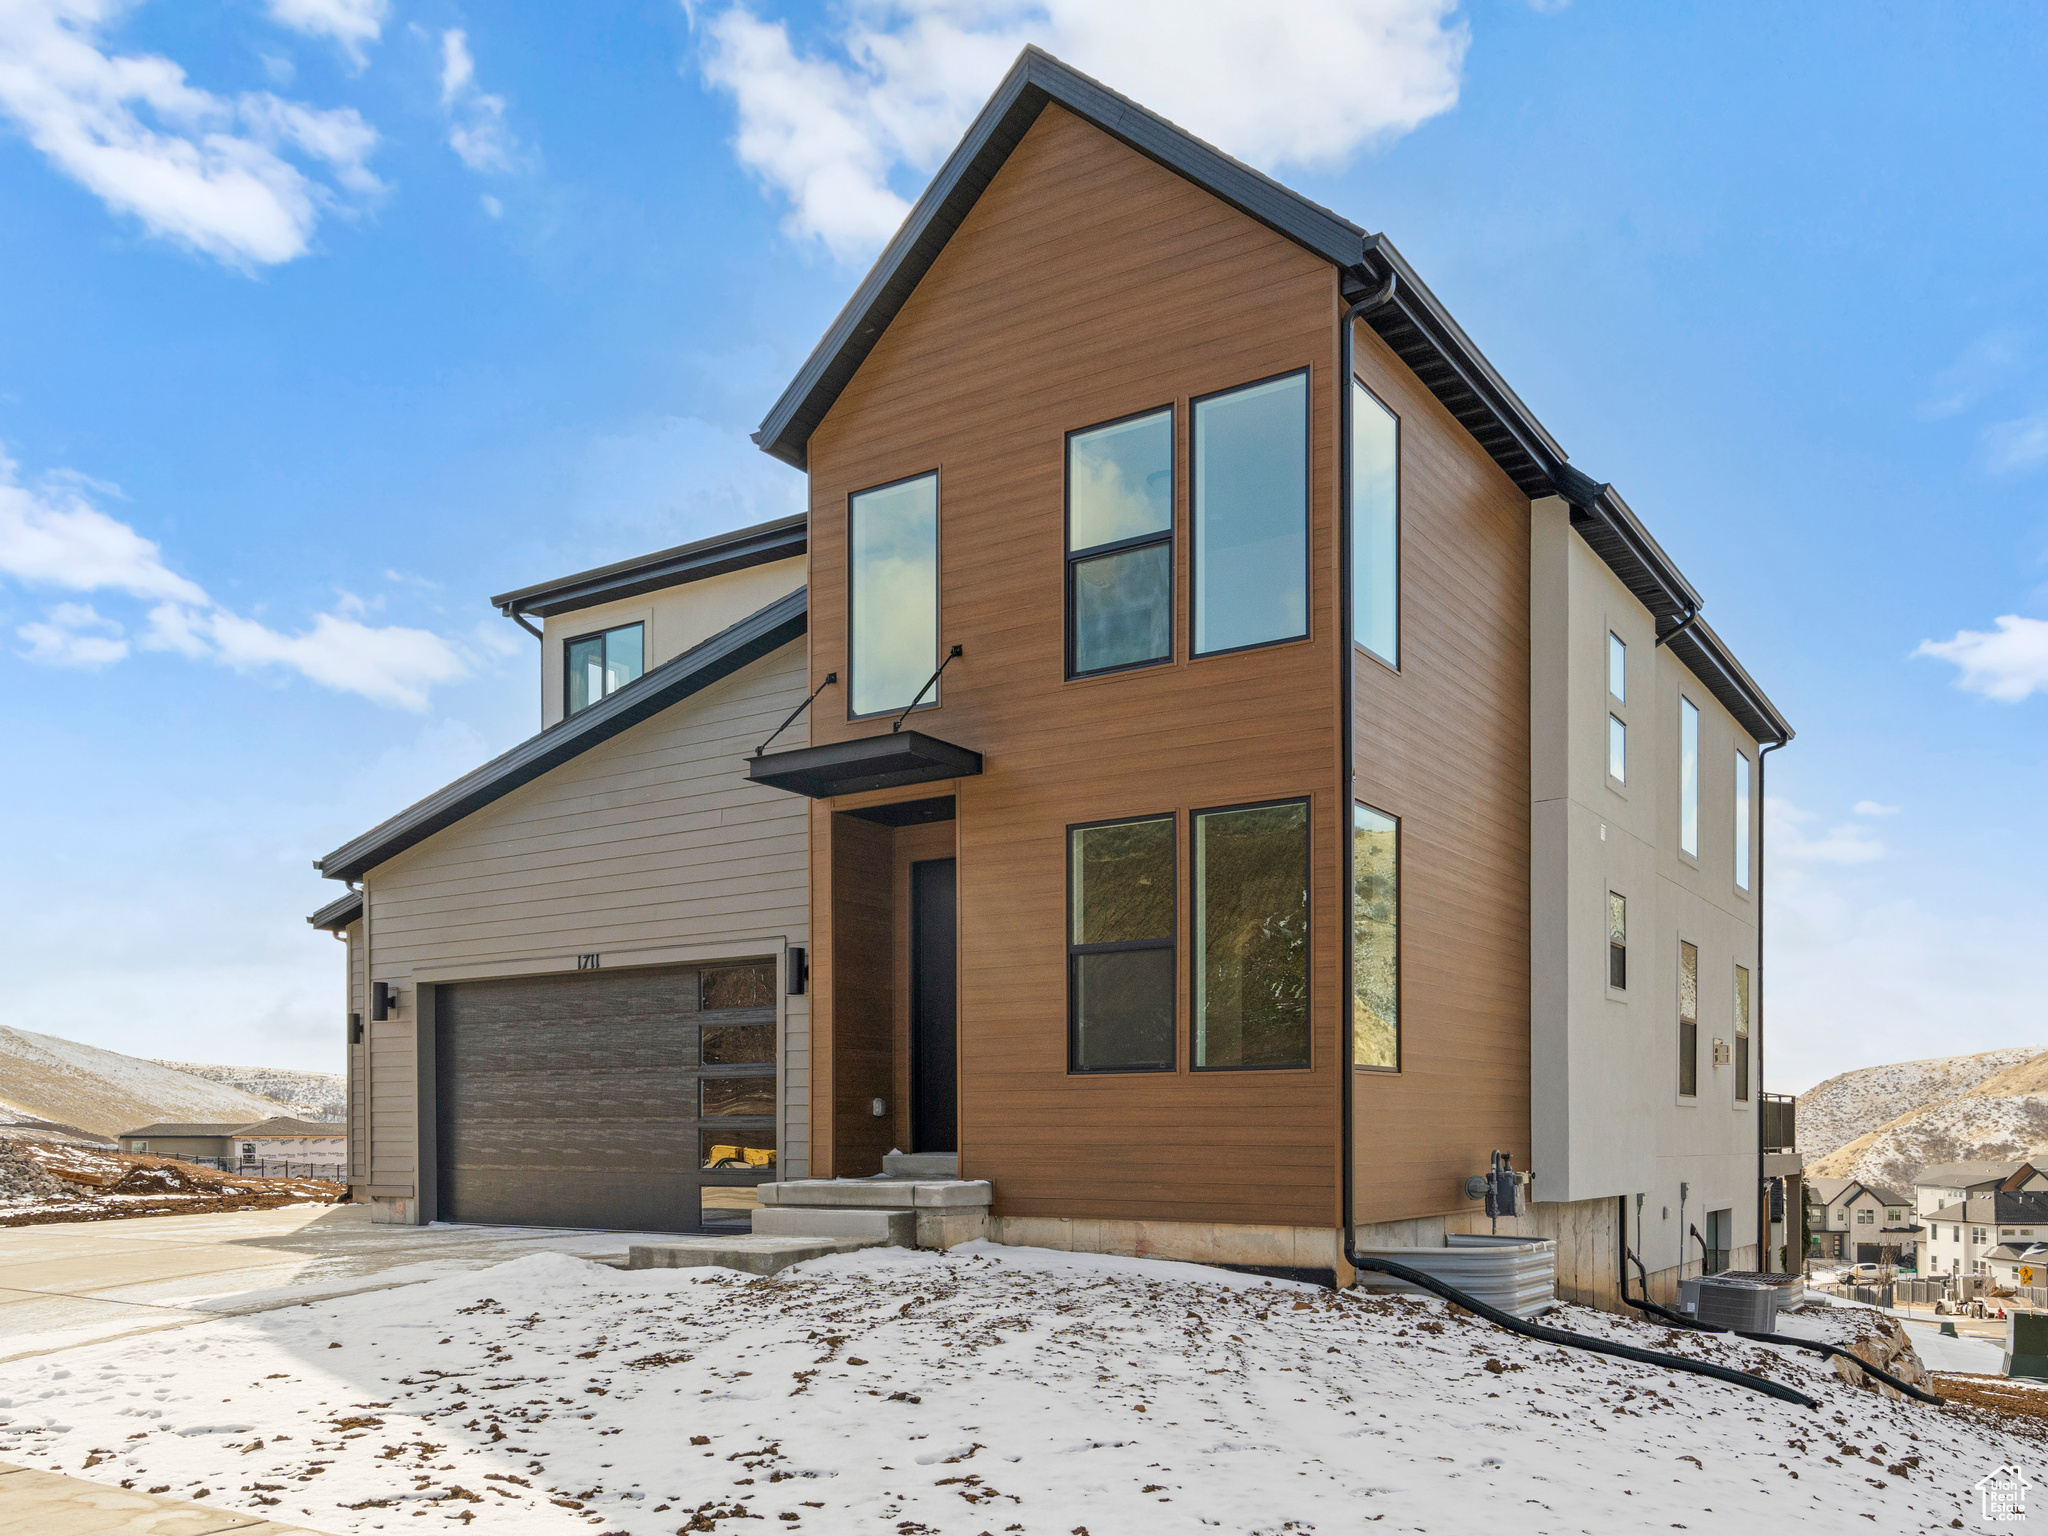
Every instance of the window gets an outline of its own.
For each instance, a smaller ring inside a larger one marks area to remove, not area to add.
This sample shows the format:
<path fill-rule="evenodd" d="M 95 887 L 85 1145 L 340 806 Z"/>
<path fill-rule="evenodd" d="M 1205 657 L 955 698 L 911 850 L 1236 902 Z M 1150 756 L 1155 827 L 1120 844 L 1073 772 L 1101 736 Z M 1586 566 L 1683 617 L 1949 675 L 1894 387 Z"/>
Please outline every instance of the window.
<path fill-rule="evenodd" d="M 1748 891 L 1751 881 L 1751 781 L 1752 765 L 1747 755 L 1737 751 L 1735 758 L 1735 801 L 1734 808 L 1735 826 L 1734 849 L 1735 883 L 1738 889 Z"/>
<path fill-rule="evenodd" d="M 1610 714 L 1608 722 L 1608 776 L 1617 783 L 1626 783 L 1626 742 L 1627 726 L 1618 716 Z"/>
<path fill-rule="evenodd" d="M 242 1142 L 241 1147 L 241 1159 L 246 1162 L 255 1160 L 256 1154 L 256 1148 L 254 1142 Z"/>
<path fill-rule="evenodd" d="M 1974 1243 L 1982 1243 L 1985 1239 L 1985 1229 L 1980 1227 L 1972 1227 L 1971 1232 L 1971 1241 Z"/>
<path fill-rule="evenodd" d="M 565 714 L 573 715 L 641 676 L 644 670 L 643 624 L 636 623 L 569 640 L 565 648 L 567 678 Z"/>
<path fill-rule="evenodd" d="M 1626 644 L 1610 630 L 1608 650 L 1608 692 L 1616 703 L 1626 703 Z"/>
<path fill-rule="evenodd" d="M 1115 670 L 1170 658 L 1172 650 L 1173 549 L 1173 413 L 1170 408 L 1070 434 L 1067 439 L 1067 675 Z"/>
<path fill-rule="evenodd" d="M 1699 850 L 1698 823 L 1698 709 L 1688 700 L 1680 698 L 1680 844 L 1682 852 L 1696 858 Z"/>
<path fill-rule="evenodd" d="M 1193 819 L 1193 929 L 1194 949 L 1193 1065 L 1197 1068 L 1301 1067 L 1309 1064 L 1308 949 L 1308 803 L 1304 801 L 1197 812 Z"/>
<path fill-rule="evenodd" d="M 1747 967 L 1737 966 L 1735 970 L 1735 1098 L 1737 1102 L 1747 1102 L 1750 1096 L 1749 1086 L 1750 1066 L 1751 972 Z"/>
<path fill-rule="evenodd" d="M 1398 666 L 1399 538 L 1399 420 L 1355 378 L 1352 382 L 1351 527 L 1354 641 L 1391 666 Z"/>
<path fill-rule="evenodd" d="M 1874 1212 L 1868 1209 L 1857 1210 L 1856 1217 L 1857 1223 L 1861 1225 L 1874 1224 Z"/>
<path fill-rule="evenodd" d="M 1683 1096 L 1695 1096 L 1697 1091 L 1697 1051 L 1698 953 L 1696 945 L 1680 940 L 1679 950 L 1679 1093 Z"/>
<path fill-rule="evenodd" d="M 130 1145 L 130 1151 L 138 1153 L 147 1153 L 149 1149 L 149 1143 L 145 1140 L 132 1141 Z"/>
<path fill-rule="evenodd" d="M 852 495 L 849 508 L 850 631 L 848 702 L 853 717 L 905 710 L 938 667 L 938 474 L 933 472 Z M 925 705 L 937 703 L 937 688 L 925 695 Z"/>
<path fill-rule="evenodd" d="M 1175 823 L 1169 816 L 1075 827 L 1069 829 L 1069 1019 L 1071 1071 L 1171 1071 L 1175 1064 L 1175 948 L 1176 914 Z"/>
<path fill-rule="evenodd" d="M 1398 820 L 1359 803 L 1354 806 L 1353 861 L 1352 1002 L 1354 1067 L 1393 1070 L 1399 1069 L 1399 970 L 1398 917 L 1399 897 Z"/>
<path fill-rule="evenodd" d="M 1622 895 L 1609 891 L 1608 896 L 1608 985 L 1615 989 L 1626 989 L 1627 979 L 1626 901 Z"/>
<path fill-rule="evenodd" d="M 1194 652 L 1206 654 L 1305 637 L 1307 633 L 1308 543 L 1308 374 L 1300 372 L 1197 400 L 1193 406 Z"/>

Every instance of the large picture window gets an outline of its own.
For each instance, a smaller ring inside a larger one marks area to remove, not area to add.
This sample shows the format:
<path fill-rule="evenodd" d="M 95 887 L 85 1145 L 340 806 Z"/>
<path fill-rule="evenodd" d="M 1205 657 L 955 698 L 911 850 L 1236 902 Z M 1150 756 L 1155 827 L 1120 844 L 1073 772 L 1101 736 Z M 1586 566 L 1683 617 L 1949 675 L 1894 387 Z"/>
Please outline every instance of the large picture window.
<path fill-rule="evenodd" d="M 1399 821 L 1369 807 L 1354 804 L 1352 958 L 1353 1063 L 1356 1067 L 1387 1070 L 1399 1069 Z"/>
<path fill-rule="evenodd" d="M 1698 953 L 1696 945 L 1680 940 L 1679 947 L 1679 1006 L 1678 1010 L 1679 1094 L 1688 1097 L 1697 1095 L 1698 1037 Z"/>
<path fill-rule="evenodd" d="M 1352 383 L 1351 507 L 1352 599 L 1354 641 L 1391 666 L 1398 666 L 1399 540 L 1399 420 L 1355 378 Z"/>
<path fill-rule="evenodd" d="M 1195 952 L 1192 1063 L 1197 1069 L 1299 1067 L 1309 1065 L 1309 810 L 1306 800 L 1197 812 L 1193 819 L 1193 936 Z"/>
<path fill-rule="evenodd" d="M 569 640 L 565 648 L 566 674 L 565 714 L 573 715 L 604 698 L 643 674 L 645 660 L 644 625 L 636 623 Z"/>
<path fill-rule="evenodd" d="M 1308 633 L 1308 374 L 1304 371 L 1199 399 L 1193 403 L 1193 512 L 1194 652 L 1205 654 L 1300 638 Z"/>
<path fill-rule="evenodd" d="M 854 717 L 904 710 L 938 667 L 938 474 L 934 472 L 854 494 L 849 505 L 850 621 L 849 712 Z M 937 704 L 937 687 L 925 695 L 925 706 Z"/>
<path fill-rule="evenodd" d="M 1075 827 L 1069 829 L 1069 987 L 1070 1071 L 1170 1071 L 1175 1065 L 1175 943 L 1176 921 L 1175 821 L 1172 815 Z"/>
<path fill-rule="evenodd" d="M 1172 653 L 1173 603 L 1173 411 L 1169 407 L 1067 436 L 1067 667 L 1069 676 L 1116 670 L 1168 659 Z"/>

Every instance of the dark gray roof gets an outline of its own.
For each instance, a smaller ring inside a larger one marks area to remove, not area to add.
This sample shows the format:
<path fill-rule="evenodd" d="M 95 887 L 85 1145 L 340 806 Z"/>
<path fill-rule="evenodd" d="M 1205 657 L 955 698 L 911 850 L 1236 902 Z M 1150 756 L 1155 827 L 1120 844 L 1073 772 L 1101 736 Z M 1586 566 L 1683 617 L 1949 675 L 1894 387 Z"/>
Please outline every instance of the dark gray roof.
<path fill-rule="evenodd" d="M 2048 1224 L 2048 1192 L 2034 1191 L 2010 1192 L 1998 1192 L 1991 1197 L 1993 1206 L 1993 1223 L 2000 1224 L 2019 1222 Z"/>
<path fill-rule="evenodd" d="M 1865 1183 L 1861 1185 L 1862 1189 L 1870 1194 L 1881 1204 L 1892 1206 L 1912 1206 L 1914 1202 L 1911 1195 L 1901 1193 L 1891 1188 L 1874 1184 Z"/>
<path fill-rule="evenodd" d="M 233 1136 L 240 1128 L 239 1123 L 206 1124 L 155 1123 L 138 1129 L 119 1132 L 120 1139 L 158 1137 L 164 1138 L 185 1137 L 196 1138 Z"/>
<path fill-rule="evenodd" d="M 515 747 L 322 858 L 315 865 L 328 878 L 350 880 L 601 743 L 702 690 L 805 634 L 807 622 L 807 589 L 800 588 L 646 673 L 616 692 Z"/>
<path fill-rule="evenodd" d="M 504 593 L 489 600 L 505 614 L 526 613 L 547 617 L 678 585 L 745 568 L 803 555 L 806 551 L 807 515 L 798 514 Z"/>
<path fill-rule="evenodd" d="M 1966 1188 L 1977 1184 L 2003 1182 L 2027 1164 L 2023 1162 L 1969 1161 L 1923 1167 L 1914 1178 L 1917 1186 Z"/>
<path fill-rule="evenodd" d="M 1035 47 L 1026 48 L 753 436 L 765 452 L 806 469 L 808 439 L 1043 108 L 1054 102 L 1341 269 L 1347 301 L 1394 281 L 1391 298 L 1365 319 L 1528 496 L 1563 495 L 1574 508 L 1573 525 L 1649 609 L 1662 633 L 1674 630 L 1701 607 L 1701 598 L 1612 489 L 1568 465 L 1565 453 L 1457 324 L 1384 235 L 1369 235 L 1360 227 L 1241 163 Z M 1671 647 L 1755 739 L 1789 741 L 1791 727 L 1717 637 L 1696 621 Z"/>
<path fill-rule="evenodd" d="M 361 890 L 351 890 L 323 906 L 307 918 L 308 924 L 332 932 L 338 932 L 360 919 L 364 907 Z"/>

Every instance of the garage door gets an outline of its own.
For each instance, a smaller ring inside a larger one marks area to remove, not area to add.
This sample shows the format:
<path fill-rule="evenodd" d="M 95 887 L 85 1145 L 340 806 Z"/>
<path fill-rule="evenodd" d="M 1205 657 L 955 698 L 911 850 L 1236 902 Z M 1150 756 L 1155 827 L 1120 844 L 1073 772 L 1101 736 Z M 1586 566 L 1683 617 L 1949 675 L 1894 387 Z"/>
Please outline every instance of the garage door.
<path fill-rule="evenodd" d="M 439 1218 L 450 1221 L 665 1231 L 746 1229 L 755 1185 L 776 1177 L 774 965 L 764 960 L 716 967 L 628 970 L 450 984 L 436 988 L 435 1023 Z"/>

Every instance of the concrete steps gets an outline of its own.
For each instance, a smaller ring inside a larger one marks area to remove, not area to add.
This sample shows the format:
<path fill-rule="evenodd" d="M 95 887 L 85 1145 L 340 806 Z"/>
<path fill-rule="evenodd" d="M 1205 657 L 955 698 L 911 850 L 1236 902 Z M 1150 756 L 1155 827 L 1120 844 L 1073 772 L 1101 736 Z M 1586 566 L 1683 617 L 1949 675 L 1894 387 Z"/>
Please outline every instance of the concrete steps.
<path fill-rule="evenodd" d="M 867 1241 L 819 1235 L 780 1236 L 763 1234 L 737 1235 L 686 1237 L 663 1243 L 631 1245 L 626 1268 L 632 1270 L 664 1268 L 722 1267 L 762 1276 L 772 1275 L 792 1265 L 877 1244 Z"/>

